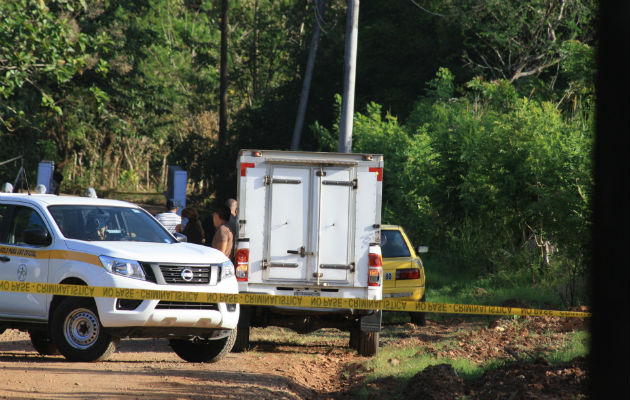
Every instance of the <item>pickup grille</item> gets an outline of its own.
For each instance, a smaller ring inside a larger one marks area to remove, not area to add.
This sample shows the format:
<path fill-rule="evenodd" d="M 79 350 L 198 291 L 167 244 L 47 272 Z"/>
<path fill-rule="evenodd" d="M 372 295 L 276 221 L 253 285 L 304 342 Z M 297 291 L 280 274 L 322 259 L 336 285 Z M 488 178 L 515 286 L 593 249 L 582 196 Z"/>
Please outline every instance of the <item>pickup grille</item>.
<path fill-rule="evenodd" d="M 166 283 L 173 284 L 206 284 L 210 282 L 211 267 L 207 266 L 201 267 L 197 266 L 193 267 L 186 266 L 182 266 L 160 265 L 160 269 Z M 191 276 L 189 280 L 185 279 L 184 276 Z M 188 275 L 185 275 L 184 271 L 190 271 Z"/>
<path fill-rule="evenodd" d="M 161 301 L 157 304 L 156 309 L 176 309 L 183 310 L 181 309 L 196 310 L 218 310 L 218 305 L 215 303 L 207 303 L 187 302 L 165 301 Z"/>
<path fill-rule="evenodd" d="M 145 272 L 147 281 L 149 281 L 160 284 L 208 284 L 211 282 L 218 282 L 219 277 L 212 279 L 213 265 L 160 264 L 146 263 L 141 263 Z M 220 272 L 220 266 L 214 269 L 215 273 Z"/>

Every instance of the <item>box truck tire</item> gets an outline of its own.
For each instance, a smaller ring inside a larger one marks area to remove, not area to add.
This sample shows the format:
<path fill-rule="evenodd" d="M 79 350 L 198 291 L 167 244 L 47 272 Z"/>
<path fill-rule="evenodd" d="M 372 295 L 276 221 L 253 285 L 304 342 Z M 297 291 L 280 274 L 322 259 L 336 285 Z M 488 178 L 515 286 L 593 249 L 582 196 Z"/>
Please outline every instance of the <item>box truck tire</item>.
<path fill-rule="evenodd" d="M 231 352 L 242 352 L 250 349 L 250 344 L 249 340 L 250 334 L 250 327 L 245 325 L 241 326 L 239 325 L 236 330 L 237 330 L 235 342 Z"/>
<path fill-rule="evenodd" d="M 378 353 L 379 343 L 379 332 L 371 332 L 359 331 L 358 346 L 358 351 L 359 355 L 364 356 L 373 356 Z"/>
<path fill-rule="evenodd" d="M 209 340 L 197 337 L 191 340 L 181 339 L 173 339 L 169 340 L 169 344 L 175 353 L 184 360 L 190 362 L 217 362 L 231 351 L 235 341 L 237 333 L 237 329 L 233 329 L 229 336 L 219 339 Z"/>

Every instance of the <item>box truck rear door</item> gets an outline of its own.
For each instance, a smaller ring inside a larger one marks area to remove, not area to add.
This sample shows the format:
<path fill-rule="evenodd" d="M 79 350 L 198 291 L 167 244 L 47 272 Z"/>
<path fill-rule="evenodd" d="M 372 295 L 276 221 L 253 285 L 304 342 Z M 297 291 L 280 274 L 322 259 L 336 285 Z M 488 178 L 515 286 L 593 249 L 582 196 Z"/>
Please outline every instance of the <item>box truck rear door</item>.
<path fill-rule="evenodd" d="M 345 283 L 350 280 L 354 265 L 351 264 L 354 239 L 353 221 L 355 213 L 353 209 L 356 181 L 353 175 L 354 168 L 325 168 L 316 173 L 319 182 L 315 190 L 319 192 L 319 196 L 314 196 L 315 200 L 319 202 L 314 208 L 319 211 L 317 238 L 318 257 L 317 270 L 312 274 L 320 281 L 334 283 Z"/>
<path fill-rule="evenodd" d="M 266 221 L 267 241 L 266 251 L 267 267 L 265 273 L 265 279 L 280 281 L 308 281 L 307 272 L 308 262 L 312 253 L 309 249 L 309 221 L 311 217 L 309 197 L 311 182 L 311 168 L 289 167 L 272 167 L 266 183 L 269 189 L 267 200 L 269 213 Z"/>

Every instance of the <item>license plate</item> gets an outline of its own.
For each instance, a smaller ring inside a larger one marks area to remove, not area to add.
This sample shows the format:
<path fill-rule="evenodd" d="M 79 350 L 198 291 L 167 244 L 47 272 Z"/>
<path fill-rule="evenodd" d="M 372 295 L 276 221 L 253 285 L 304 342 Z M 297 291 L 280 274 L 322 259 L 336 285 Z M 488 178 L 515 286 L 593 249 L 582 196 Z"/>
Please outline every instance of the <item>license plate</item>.
<path fill-rule="evenodd" d="M 294 291 L 294 295 L 297 296 L 307 296 L 316 297 L 320 297 L 320 292 L 304 291 Z"/>

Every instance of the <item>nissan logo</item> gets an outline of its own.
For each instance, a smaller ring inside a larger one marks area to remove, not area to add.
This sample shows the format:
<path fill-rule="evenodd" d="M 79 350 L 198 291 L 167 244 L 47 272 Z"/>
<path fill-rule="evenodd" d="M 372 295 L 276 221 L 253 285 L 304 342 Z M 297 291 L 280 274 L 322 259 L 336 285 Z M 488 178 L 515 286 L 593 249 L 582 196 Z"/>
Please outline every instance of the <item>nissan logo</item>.
<path fill-rule="evenodd" d="M 181 271 L 181 276 L 183 280 L 189 282 L 193 280 L 194 274 L 192 270 L 187 268 Z"/>

